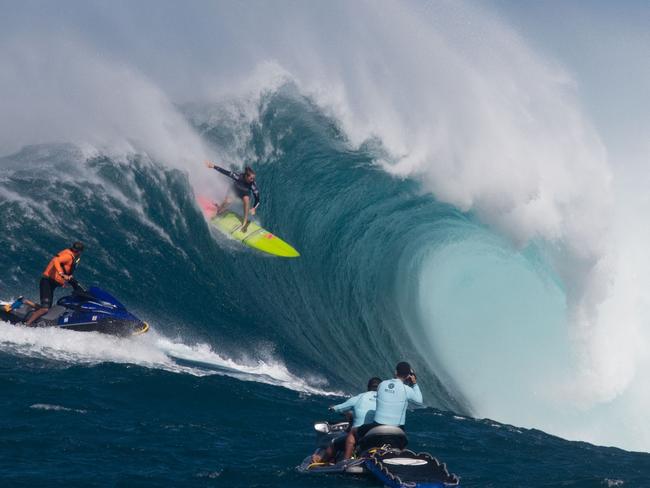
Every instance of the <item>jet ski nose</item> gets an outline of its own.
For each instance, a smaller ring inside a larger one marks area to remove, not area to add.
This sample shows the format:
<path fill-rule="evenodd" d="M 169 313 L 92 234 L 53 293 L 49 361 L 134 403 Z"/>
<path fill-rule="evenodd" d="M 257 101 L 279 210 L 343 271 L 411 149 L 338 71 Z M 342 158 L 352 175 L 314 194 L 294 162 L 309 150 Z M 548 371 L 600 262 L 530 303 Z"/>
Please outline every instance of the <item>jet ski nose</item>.
<path fill-rule="evenodd" d="M 150 327 L 148 323 L 143 321 L 139 324 L 136 325 L 131 335 L 134 336 L 141 335 L 148 332 Z"/>

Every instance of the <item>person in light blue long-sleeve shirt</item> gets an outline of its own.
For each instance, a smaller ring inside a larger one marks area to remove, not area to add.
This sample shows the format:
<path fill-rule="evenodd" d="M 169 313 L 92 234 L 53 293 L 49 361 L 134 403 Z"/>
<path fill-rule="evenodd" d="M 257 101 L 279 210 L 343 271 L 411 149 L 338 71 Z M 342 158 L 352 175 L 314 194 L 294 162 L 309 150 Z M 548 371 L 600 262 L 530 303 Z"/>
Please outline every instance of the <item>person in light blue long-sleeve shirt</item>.
<path fill-rule="evenodd" d="M 357 438 L 363 437 L 369 430 L 378 425 L 389 425 L 404 428 L 406 417 L 406 410 L 410 404 L 421 405 L 423 401 L 423 397 L 417 382 L 417 378 L 409 363 L 401 362 L 397 364 L 394 379 L 386 380 L 379 385 L 377 391 L 377 405 L 373 423 L 364 425 L 357 430 Z"/>
<path fill-rule="evenodd" d="M 352 427 L 358 427 L 364 424 L 370 423 L 374 421 L 374 417 L 377 401 L 377 384 L 373 384 L 373 389 L 352 397 L 343 403 L 332 406 L 330 409 L 338 413 L 352 411 L 353 416 Z"/>
<path fill-rule="evenodd" d="M 339 413 L 352 412 L 352 421 L 349 428 L 346 440 L 345 459 L 349 459 L 352 455 L 355 443 L 355 437 L 357 429 L 362 425 L 373 422 L 376 405 L 377 391 L 377 387 L 382 382 L 380 378 L 374 377 L 369 380 L 367 385 L 368 391 L 355 396 L 340 404 L 329 407 L 330 410 Z M 316 463 L 321 463 L 326 462 L 336 457 L 336 452 L 333 445 L 329 445 L 324 451 L 315 453 L 312 457 L 312 461 Z"/>
<path fill-rule="evenodd" d="M 378 387 L 377 404 L 374 421 L 380 425 L 405 426 L 406 410 L 410 403 L 421 405 L 423 401 L 422 394 L 419 387 L 416 383 L 417 380 L 408 363 L 399 363 L 398 368 L 403 364 L 402 371 L 397 368 L 397 377 L 393 379 L 383 381 Z"/>

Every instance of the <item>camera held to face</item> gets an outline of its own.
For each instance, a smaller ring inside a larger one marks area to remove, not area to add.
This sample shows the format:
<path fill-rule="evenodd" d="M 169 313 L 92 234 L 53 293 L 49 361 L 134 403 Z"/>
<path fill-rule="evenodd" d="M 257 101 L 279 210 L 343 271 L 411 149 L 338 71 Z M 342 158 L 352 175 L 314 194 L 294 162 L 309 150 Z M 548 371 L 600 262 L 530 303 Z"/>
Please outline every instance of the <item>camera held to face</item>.
<path fill-rule="evenodd" d="M 415 384 L 416 378 L 415 372 L 411 369 L 410 372 L 409 376 L 406 377 L 403 383 L 409 386 L 413 386 Z"/>

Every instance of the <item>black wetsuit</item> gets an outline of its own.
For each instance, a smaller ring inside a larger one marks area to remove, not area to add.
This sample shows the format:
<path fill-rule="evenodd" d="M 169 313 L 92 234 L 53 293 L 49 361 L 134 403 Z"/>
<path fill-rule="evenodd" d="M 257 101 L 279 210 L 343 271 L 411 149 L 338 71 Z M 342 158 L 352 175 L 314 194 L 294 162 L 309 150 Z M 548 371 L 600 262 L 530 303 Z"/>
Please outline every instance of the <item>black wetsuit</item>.
<path fill-rule="evenodd" d="M 255 182 L 248 183 L 245 179 L 245 173 L 238 173 L 214 165 L 214 169 L 223 174 L 229 177 L 234 181 L 233 185 L 233 189 L 239 198 L 243 198 L 245 196 L 250 196 L 251 191 L 252 192 L 254 199 L 251 207 L 256 209 L 260 202 L 260 198 L 259 191 Z"/>

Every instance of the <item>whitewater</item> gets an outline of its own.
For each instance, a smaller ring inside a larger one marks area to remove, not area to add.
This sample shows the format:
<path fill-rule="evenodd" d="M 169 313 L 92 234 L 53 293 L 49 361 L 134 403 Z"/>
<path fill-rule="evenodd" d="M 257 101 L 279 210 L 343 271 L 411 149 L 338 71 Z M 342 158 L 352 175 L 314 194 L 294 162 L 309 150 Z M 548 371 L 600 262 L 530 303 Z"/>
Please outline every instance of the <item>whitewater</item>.
<path fill-rule="evenodd" d="M 240 362 L 221 356 L 205 343 L 187 344 L 167 338 L 155 332 L 139 339 L 125 339 L 97 333 L 84 333 L 55 330 L 32 330 L 13 327 L 5 323 L 0 336 L 2 351 L 8 354 L 51 360 L 63 367 L 79 364 L 94 365 L 105 362 L 134 365 L 182 374 L 201 376 L 216 374 L 226 375 L 245 381 L 252 381 L 279 386 L 305 393 L 323 395 L 343 395 L 339 391 L 329 392 L 310 386 L 304 379 L 294 376 L 279 362 L 271 359 L 246 362 Z M 311 382 L 317 384 L 320 379 L 312 377 Z"/>
<path fill-rule="evenodd" d="M 565 440 L 650 452 L 649 329 L 647 210 L 647 116 L 639 115 L 631 132 L 608 114 L 610 101 L 601 102 L 587 60 L 601 56 L 585 50 L 580 62 L 559 47 L 562 31 L 556 24 L 552 42 L 541 24 L 508 2 L 442 2 L 373 2 L 212 4 L 120 3 L 104 10 L 95 2 L 72 2 L 64 9 L 37 3 L 3 11 L 0 62 L 0 185 L 2 297 L 37 296 L 37 277 L 53 253 L 79 238 L 88 246 L 78 273 L 83 282 L 100 284 L 153 326 L 150 334 L 132 339 L 0 325 L 0 360 L 9 392 L 22 380 L 26 389 L 4 405 L 20 419 L 43 415 L 91 416 L 99 411 L 118 426 L 127 422 L 130 402 L 146 437 L 147 392 L 167 409 L 152 431 L 174 423 L 184 397 L 190 404 L 178 424 L 188 442 L 265 452 L 268 472 L 282 472 L 296 487 L 308 482 L 287 473 L 302 457 L 296 452 L 279 454 L 260 440 L 241 445 L 234 426 L 251 420 L 277 446 L 287 445 L 263 420 L 267 414 L 288 428 L 303 451 L 310 422 L 324 417 L 333 397 L 357 393 L 370 375 L 389 376 L 395 363 L 407 357 L 417 370 L 429 409 L 414 413 L 414 440 L 440 451 L 469 474 L 470 486 L 494 486 L 498 478 L 480 478 L 488 466 L 469 466 L 480 454 L 454 451 L 454 438 L 474 446 L 483 439 L 507 460 L 524 462 L 531 479 L 508 478 L 514 487 L 542 485 L 544 471 L 516 458 L 541 446 L 573 460 L 576 479 L 559 471 L 556 483 L 571 479 L 578 486 L 643 486 L 646 459 Z M 236 169 L 252 163 L 262 192 L 260 223 L 296 247 L 302 257 L 292 262 L 265 257 L 214 235 L 195 203 L 197 194 L 220 200 L 228 183 L 202 165 L 206 158 Z M 196 484 L 237 483 L 234 457 L 221 468 L 181 468 Z M 522 454 L 500 450 L 497 430 L 509 440 L 522 439 Z M 235 410 L 243 412 L 225 436 L 218 421 Z M 644 37 L 629 36 L 626 47 L 643 53 Z M 37 395 L 47 382 L 62 382 L 60 392 Z M 590 470 L 592 461 L 614 455 L 599 473 Z M 287 419 L 278 418 L 271 399 L 284 407 Z M 566 16 L 586 13 L 571 3 Z M 193 416 L 207 431 L 194 432 Z M 631 465 L 630 472 L 616 473 L 616 466 Z M 184 35 L 183 21 L 191 25 L 192 36 Z M 173 438 L 163 451 L 173 453 Z"/>

